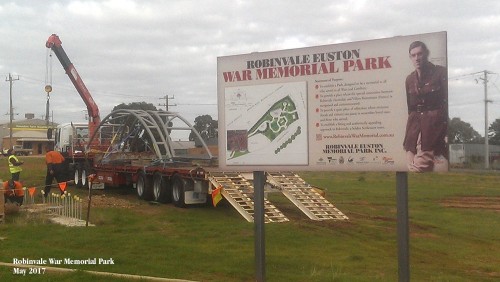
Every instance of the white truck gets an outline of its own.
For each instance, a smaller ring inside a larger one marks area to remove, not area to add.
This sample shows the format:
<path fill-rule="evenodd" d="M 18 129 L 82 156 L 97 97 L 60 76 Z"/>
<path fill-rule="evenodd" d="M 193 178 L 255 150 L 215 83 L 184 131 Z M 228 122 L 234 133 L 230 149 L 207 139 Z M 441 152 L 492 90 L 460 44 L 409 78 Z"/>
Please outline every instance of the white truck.
<path fill-rule="evenodd" d="M 31 155 L 33 151 L 32 150 L 32 149 L 23 148 L 23 146 L 21 145 L 13 145 L 13 149 L 16 153 L 16 155 L 21 156 L 21 155 L 26 156 Z"/>

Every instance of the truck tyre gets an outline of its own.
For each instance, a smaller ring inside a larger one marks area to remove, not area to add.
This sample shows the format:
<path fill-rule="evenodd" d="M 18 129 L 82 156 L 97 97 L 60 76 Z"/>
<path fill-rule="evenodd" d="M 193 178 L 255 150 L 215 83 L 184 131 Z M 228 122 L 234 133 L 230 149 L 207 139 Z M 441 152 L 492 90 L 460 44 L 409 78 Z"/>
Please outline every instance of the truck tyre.
<path fill-rule="evenodd" d="M 153 176 L 153 199 L 158 202 L 163 203 L 171 202 L 171 193 L 170 188 L 168 184 L 167 179 L 157 172 Z"/>
<path fill-rule="evenodd" d="M 176 207 L 185 207 L 184 192 L 184 182 L 180 176 L 177 175 L 173 177 L 172 182 L 172 201 Z"/>
<path fill-rule="evenodd" d="M 151 188 L 147 177 L 144 172 L 140 172 L 137 179 L 136 188 L 137 194 L 140 199 L 147 200 L 151 200 L 152 198 Z"/>
<path fill-rule="evenodd" d="M 88 171 L 86 168 L 81 168 L 80 171 L 80 177 L 81 188 L 89 190 L 88 189 L 89 187 L 88 174 L 89 176 Z"/>
<path fill-rule="evenodd" d="M 79 167 L 75 167 L 74 174 L 74 181 L 76 188 L 81 188 L 82 186 L 81 178 L 81 174 L 80 174 L 81 172 Z"/>

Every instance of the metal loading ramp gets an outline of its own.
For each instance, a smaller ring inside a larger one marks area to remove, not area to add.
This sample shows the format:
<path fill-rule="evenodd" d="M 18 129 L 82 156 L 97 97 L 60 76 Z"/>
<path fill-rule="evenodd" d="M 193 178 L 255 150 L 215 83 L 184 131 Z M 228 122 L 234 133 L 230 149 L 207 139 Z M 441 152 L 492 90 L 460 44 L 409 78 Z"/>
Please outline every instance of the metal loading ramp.
<path fill-rule="evenodd" d="M 322 196 L 314 190 L 312 186 L 307 183 L 298 175 L 292 172 L 267 172 L 267 182 L 279 190 L 306 215 L 313 220 L 348 220 L 348 217 Z"/>
<path fill-rule="evenodd" d="M 226 200 L 249 222 L 254 222 L 254 188 L 251 182 L 246 179 L 239 172 L 210 172 L 209 179 L 214 186 L 215 187 L 222 186 L 221 193 Z M 264 218 L 266 223 L 275 222 L 286 222 L 290 220 L 265 198 L 264 201 Z"/>

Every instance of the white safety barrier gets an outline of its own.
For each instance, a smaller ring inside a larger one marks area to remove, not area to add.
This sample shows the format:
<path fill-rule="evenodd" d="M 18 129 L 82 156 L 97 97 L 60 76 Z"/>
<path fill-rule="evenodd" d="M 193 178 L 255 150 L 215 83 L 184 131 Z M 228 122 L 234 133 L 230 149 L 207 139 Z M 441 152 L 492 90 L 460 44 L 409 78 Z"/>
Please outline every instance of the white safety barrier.
<path fill-rule="evenodd" d="M 72 195 L 65 190 L 64 194 L 54 193 L 47 195 L 47 197 L 42 197 L 46 203 L 48 207 L 47 211 L 58 215 L 64 217 L 77 219 L 82 221 L 83 213 L 83 199 L 76 195 Z"/>

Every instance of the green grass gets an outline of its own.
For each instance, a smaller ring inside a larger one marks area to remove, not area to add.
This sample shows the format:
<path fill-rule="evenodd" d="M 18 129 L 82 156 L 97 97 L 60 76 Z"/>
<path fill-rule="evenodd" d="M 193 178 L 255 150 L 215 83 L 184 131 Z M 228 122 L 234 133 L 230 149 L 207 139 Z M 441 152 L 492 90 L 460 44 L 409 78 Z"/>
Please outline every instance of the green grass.
<path fill-rule="evenodd" d="M 91 221 L 96 227 L 66 227 L 49 223 L 43 216 L 24 213 L 9 214 L 0 229 L 0 261 L 11 263 L 14 258 L 56 258 L 60 259 L 113 258 L 115 265 L 64 265 L 60 267 L 202 281 L 254 281 L 254 224 L 246 222 L 225 200 L 216 208 L 204 206 L 179 209 L 169 205 L 153 205 L 136 199 L 131 190 L 128 194 L 120 190 L 95 191 L 96 197 L 104 194 L 109 199 L 124 199 L 132 203 L 131 207 L 98 206 L 91 209 Z M 310 221 L 281 194 L 269 194 L 270 200 L 292 220 L 287 223 L 265 224 L 266 254 L 266 281 L 397 281 L 397 270 L 395 173 L 348 172 L 338 173 L 305 172 L 300 175 L 311 184 L 325 189 L 329 200 L 350 218 L 350 222 Z M 410 260 L 412 281 L 494 281 L 500 279 L 500 226 L 500 173 L 451 172 L 439 174 L 409 174 Z M 26 157 L 21 179 L 29 186 L 43 185 L 45 172 L 43 158 Z M 81 272 L 59 274 L 49 272 L 43 275 L 26 277 L 26 281 L 87 281 L 94 279 L 101 281 L 105 278 Z M 451 200 L 465 203 L 478 196 L 492 200 L 478 207 L 452 206 L 446 204 Z M 12 268 L 0 266 L 0 281 L 13 280 Z M 0 178 L 8 179 L 7 160 L 0 160 Z M 70 192 L 86 196 L 83 191 L 70 187 Z M 106 278 L 106 281 L 122 281 L 124 278 Z"/>

